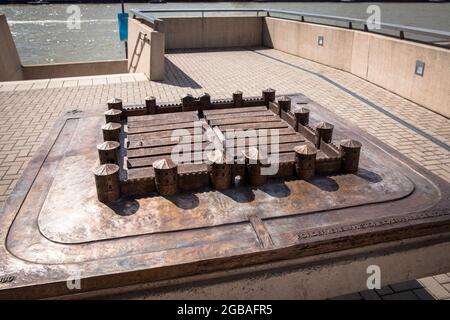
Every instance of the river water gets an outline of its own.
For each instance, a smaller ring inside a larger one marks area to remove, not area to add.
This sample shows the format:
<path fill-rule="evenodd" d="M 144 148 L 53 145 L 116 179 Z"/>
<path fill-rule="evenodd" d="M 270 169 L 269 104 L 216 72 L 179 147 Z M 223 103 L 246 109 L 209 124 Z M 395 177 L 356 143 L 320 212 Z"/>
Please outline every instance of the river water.
<path fill-rule="evenodd" d="M 55 63 L 60 62 L 87 61 L 124 58 L 125 54 L 123 45 L 119 40 L 117 28 L 117 14 L 120 10 L 120 5 L 110 4 L 78 4 L 80 15 L 80 29 L 69 28 L 67 21 L 74 11 L 67 12 L 70 5 L 66 4 L 36 6 L 26 5 L 0 5 L 0 12 L 6 15 L 23 64 Z M 368 6 L 374 3 L 307 3 L 236 2 L 212 3 L 176 3 L 158 4 L 126 3 L 126 10 L 136 8 L 168 9 L 191 8 L 268 8 L 347 16 L 364 19 L 368 17 L 366 10 Z M 440 30 L 450 31 L 450 3 L 375 3 L 381 10 L 381 21 Z"/>

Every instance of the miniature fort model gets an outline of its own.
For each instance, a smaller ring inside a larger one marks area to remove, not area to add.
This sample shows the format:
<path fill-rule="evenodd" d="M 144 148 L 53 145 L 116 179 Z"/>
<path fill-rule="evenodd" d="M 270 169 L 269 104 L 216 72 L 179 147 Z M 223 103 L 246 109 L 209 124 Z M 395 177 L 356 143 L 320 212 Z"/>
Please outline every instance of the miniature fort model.
<path fill-rule="evenodd" d="M 206 283 L 233 283 L 236 278 L 251 279 L 274 282 L 273 274 L 288 273 L 291 280 L 292 270 L 302 270 L 302 278 L 313 283 L 317 266 L 327 267 L 335 261 L 344 268 L 357 259 L 365 269 L 368 257 L 386 257 L 386 252 L 399 251 L 398 259 L 403 259 L 412 246 L 420 245 L 406 257 L 412 258 L 434 256 L 437 242 L 445 240 L 450 229 L 450 188 L 448 183 L 301 93 L 275 98 L 275 90 L 265 90 L 262 97 L 244 99 L 241 92 L 236 92 L 230 101 L 212 101 L 207 93 L 196 99 L 188 95 L 178 104 L 156 103 L 155 98 L 148 98 L 143 105 L 123 106 L 119 98 L 108 101 L 108 111 L 65 112 L 29 164 L 0 216 L 2 242 L 0 253 L 6 283 L 0 283 L 0 298 L 36 298 L 86 294 L 91 295 L 120 294 L 132 288 L 149 286 L 152 296 L 185 290 L 202 286 Z M 82 292 L 70 290 L 66 284 L 73 271 L 82 270 Z M 351 267 L 347 272 L 349 278 L 356 269 Z M 287 261 L 286 267 L 272 264 Z"/>
<path fill-rule="evenodd" d="M 259 187 L 265 184 L 268 178 L 275 177 L 310 179 L 316 174 L 345 173 L 357 173 L 362 143 L 354 140 L 342 140 L 338 146 L 332 142 L 334 125 L 326 122 L 318 122 L 314 128 L 310 126 L 307 99 L 292 106 L 289 97 L 275 98 L 275 90 L 267 89 L 262 92 L 262 98 L 243 98 L 243 92 L 234 92 L 232 100 L 212 100 L 207 93 L 198 98 L 186 94 L 180 104 L 157 105 L 155 97 L 147 97 L 143 106 L 123 106 L 122 101 L 116 98 L 107 102 L 108 109 L 105 113 L 106 124 L 102 126 L 104 142 L 97 146 L 100 164 L 94 171 L 98 199 L 102 202 L 116 201 L 122 196 L 156 191 L 162 196 L 170 196 L 180 192 L 210 186 L 218 190 L 229 189 L 239 176 L 239 183 L 244 182 L 253 187 Z M 187 157 L 175 162 L 171 156 L 175 146 L 182 147 L 189 145 Z M 277 164 L 277 171 L 266 175 L 262 170 L 272 164 Z M 266 145 L 261 142 L 262 133 L 268 133 Z M 254 129 L 255 137 L 244 134 Z M 245 143 L 236 141 L 241 137 Z M 234 135 L 228 135 L 231 129 Z M 272 138 L 276 135 L 275 144 Z"/>

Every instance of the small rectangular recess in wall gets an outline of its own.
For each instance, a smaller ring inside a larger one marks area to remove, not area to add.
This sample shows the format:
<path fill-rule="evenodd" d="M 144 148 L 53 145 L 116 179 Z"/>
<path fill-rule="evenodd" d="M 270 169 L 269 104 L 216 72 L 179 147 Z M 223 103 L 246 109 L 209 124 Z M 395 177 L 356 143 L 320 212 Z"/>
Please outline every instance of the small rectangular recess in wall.
<path fill-rule="evenodd" d="M 324 37 L 322 36 L 318 36 L 318 44 L 319 46 L 323 46 L 324 44 Z"/>
<path fill-rule="evenodd" d="M 416 63 L 415 70 L 415 74 L 423 77 L 425 65 L 425 63 L 421 61 L 417 60 Z"/>

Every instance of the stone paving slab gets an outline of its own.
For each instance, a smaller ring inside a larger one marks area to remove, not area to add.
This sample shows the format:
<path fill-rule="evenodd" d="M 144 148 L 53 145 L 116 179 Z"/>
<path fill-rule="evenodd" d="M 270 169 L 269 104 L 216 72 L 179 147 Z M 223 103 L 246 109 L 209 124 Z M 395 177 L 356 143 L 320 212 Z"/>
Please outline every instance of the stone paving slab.
<path fill-rule="evenodd" d="M 230 98 L 232 92 L 242 90 L 245 96 L 260 95 L 262 90 L 271 87 L 276 89 L 278 94 L 302 93 L 363 129 L 441 177 L 450 182 L 450 120 L 379 87 L 350 74 L 272 49 L 254 48 L 243 48 L 218 51 L 177 50 L 167 54 L 166 81 L 148 82 L 144 74 L 133 74 L 41 80 L 30 82 L 0 82 L 0 208 L 11 192 L 29 160 L 46 136 L 60 114 L 69 110 L 104 110 L 105 101 L 114 97 L 121 97 L 126 104 L 142 103 L 145 96 L 153 95 L 160 101 L 175 101 L 187 93 L 199 95 L 206 91 L 214 98 Z M 418 280 L 435 299 L 450 299 L 450 283 L 446 274 Z M 405 298 L 421 298 L 427 296 L 417 285 L 399 292 L 388 286 L 375 292 L 378 297 Z M 358 298 L 374 297 L 373 293 L 355 293 Z M 411 293 L 397 295 L 403 292 Z"/>
<path fill-rule="evenodd" d="M 146 76 L 142 73 L 131 74 L 127 73 L 125 74 L 119 74 L 95 76 L 71 77 L 35 80 L 13 81 L 0 82 L 0 92 L 11 91 L 24 91 L 40 89 L 69 87 L 90 86 L 97 84 L 127 83 L 130 82 L 143 81 L 147 80 Z"/>

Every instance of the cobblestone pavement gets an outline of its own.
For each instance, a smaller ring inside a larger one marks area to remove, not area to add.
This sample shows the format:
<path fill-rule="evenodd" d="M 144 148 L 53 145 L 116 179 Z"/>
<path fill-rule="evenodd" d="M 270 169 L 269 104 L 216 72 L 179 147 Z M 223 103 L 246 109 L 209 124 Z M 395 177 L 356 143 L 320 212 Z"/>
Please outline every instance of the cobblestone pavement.
<path fill-rule="evenodd" d="M 0 208 L 12 190 L 27 163 L 48 133 L 58 116 L 66 110 L 75 109 L 83 110 L 101 107 L 109 98 L 120 97 L 127 103 L 142 103 L 145 96 L 153 95 L 160 101 L 173 101 L 188 93 L 196 95 L 207 91 L 214 98 L 228 98 L 237 89 L 242 90 L 245 96 L 259 96 L 262 90 L 269 87 L 276 88 L 277 94 L 302 93 L 360 127 L 446 180 L 450 182 L 450 120 L 350 74 L 272 49 L 254 48 L 199 52 L 194 50 L 172 51 L 166 55 L 166 80 L 159 82 L 142 81 L 141 75 L 119 81 L 110 80 L 97 85 L 95 81 L 68 80 L 57 87 L 52 87 L 48 81 L 44 89 L 37 85 L 27 86 L 16 82 L 9 86 L 1 83 L 0 90 Z M 361 292 L 345 298 L 422 299 L 430 298 L 450 299 L 450 273 L 385 287 L 381 290 Z"/>

